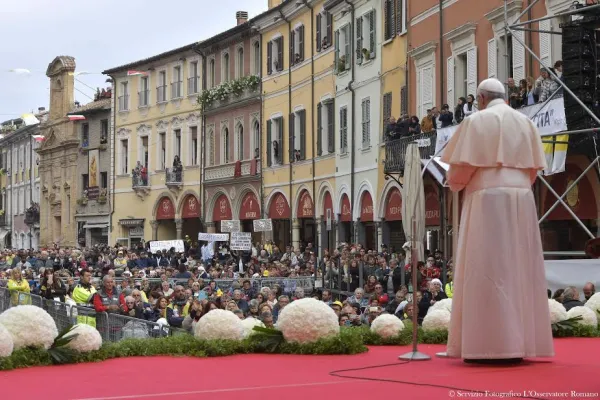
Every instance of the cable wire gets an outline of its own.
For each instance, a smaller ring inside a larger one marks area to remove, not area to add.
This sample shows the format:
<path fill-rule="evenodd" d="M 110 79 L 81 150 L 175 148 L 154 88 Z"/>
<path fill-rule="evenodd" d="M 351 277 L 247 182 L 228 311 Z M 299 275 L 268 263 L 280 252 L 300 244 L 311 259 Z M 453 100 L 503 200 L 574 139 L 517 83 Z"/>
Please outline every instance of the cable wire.
<path fill-rule="evenodd" d="M 376 365 L 354 368 L 337 370 L 329 372 L 330 376 L 341 378 L 380 382 L 394 383 L 408 385 L 452 390 L 464 392 L 483 394 L 489 394 L 491 391 L 484 391 L 476 389 L 464 388 L 446 385 L 437 384 L 406 381 L 381 378 L 375 378 L 341 375 L 341 373 L 346 372 L 362 371 L 367 370 L 408 364 L 412 361 L 403 361 L 394 363 Z M 545 398 L 529 396 L 520 396 L 520 398 L 526 399 L 545 400 Z"/>

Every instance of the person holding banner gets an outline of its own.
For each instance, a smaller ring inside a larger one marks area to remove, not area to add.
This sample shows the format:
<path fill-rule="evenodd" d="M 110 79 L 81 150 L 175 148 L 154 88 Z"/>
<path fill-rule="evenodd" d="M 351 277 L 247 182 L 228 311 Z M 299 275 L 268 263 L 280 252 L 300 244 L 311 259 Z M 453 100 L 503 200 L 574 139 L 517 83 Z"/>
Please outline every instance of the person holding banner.
<path fill-rule="evenodd" d="M 448 180 L 452 191 L 464 191 L 454 275 L 454 291 L 447 351 L 448 357 L 461 358 L 468 362 L 487 363 L 516 363 L 527 357 L 552 357 L 554 353 L 545 277 L 544 260 L 535 202 L 531 186 L 536 179 L 538 172 L 546 168 L 546 161 L 539 132 L 531 120 L 506 104 L 504 84 L 495 79 L 486 79 L 479 86 L 477 96 L 481 111 L 466 118 L 452 137 L 442 155 L 442 162 L 449 164 Z"/>

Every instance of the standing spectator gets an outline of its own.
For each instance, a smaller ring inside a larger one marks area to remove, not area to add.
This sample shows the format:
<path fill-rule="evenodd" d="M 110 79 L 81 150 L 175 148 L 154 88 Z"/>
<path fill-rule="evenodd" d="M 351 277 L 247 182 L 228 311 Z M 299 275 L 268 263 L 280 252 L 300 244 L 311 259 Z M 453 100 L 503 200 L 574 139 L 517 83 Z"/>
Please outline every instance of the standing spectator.
<path fill-rule="evenodd" d="M 466 118 L 478 111 L 478 110 L 474 104 L 475 99 L 473 95 L 469 94 L 467 97 L 467 101 L 463 108 L 464 112 L 464 117 Z"/>
<path fill-rule="evenodd" d="M 420 129 L 421 127 L 421 132 L 425 132 L 425 133 L 433 131 L 435 129 L 434 120 L 433 116 L 432 109 L 428 109 L 427 111 L 427 115 L 421 120 Z"/>
<path fill-rule="evenodd" d="M 539 99 L 539 94 L 532 77 L 529 77 L 525 80 L 521 80 L 521 85 L 524 89 L 522 87 L 522 102 L 523 106 L 527 106 L 532 105 L 537 103 Z"/>
<path fill-rule="evenodd" d="M 521 92 L 520 88 L 516 86 L 513 78 L 508 78 L 507 83 L 508 102 L 511 108 L 516 109 L 521 107 Z"/>
<path fill-rule="evenodd" d="M 463 97 L 459 97 L 457 106 L 455 108 L 454 114 L 454 118 L 457 124 L 461 123 L 465 116 L 464 111 L 464 107 L 467 102 L 465 98 Z"/>
<path fill-rule="evenodd" d="M 14 306 L 22 304 L 30 304 L 30 286 L 27 280 L 23 278 L 22 273 L 20 269 L 15 268 L 10 271 L 10 277 L 8 281 L 7 285 L 11 298 L 11 304 Z"/>
<path fill-rule="evenodd" d="M 441 125 L 440 128 L 444 128 L 452 125 L 453 123 L 453 114 L 449 111 L 449 107 L 447 103 L 442 106 L 442 110 L 438 118 L 439 121 Z"/>
<path fill-rule="evenodd" d="M 412 116 L 410 120 L 409 126 L 408 130 L 410 135 L 417 135 L 421 133 L 422 128 L 422 124 L 419 124 L 419 120 L 417 116 Z"/>
<path fill-rule="evenodd" d="M 539 102 L 545 102 L 551 96 L 559 89 L 559 85 L 550 74 L 547 69 L 543 68 L 541 70 L 541 75 L 536 82 L 536 88 L 539 94 Z"/>
<path fill-rule="evenodd" d="M 127 312 L 127 309 L 124 295 L 115 288 L 114 278 L 109 275 L 105 275 L 103 279 L 103 286 L 99 291 L 94 294 L 93 304 L 97 313 L 101 313 L 105 312 L 110 313 L 116 313 Z"/>

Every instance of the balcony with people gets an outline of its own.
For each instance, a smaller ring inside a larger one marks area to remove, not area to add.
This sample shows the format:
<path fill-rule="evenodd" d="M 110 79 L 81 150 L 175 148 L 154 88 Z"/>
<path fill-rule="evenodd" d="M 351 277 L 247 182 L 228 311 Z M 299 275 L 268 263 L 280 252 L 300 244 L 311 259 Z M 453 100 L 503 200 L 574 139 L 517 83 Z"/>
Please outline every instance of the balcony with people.
<path fill-rule="evenodd" d="M 165 168 L 165 181 L 167 186 L 181 186 L 183 183 L 183 167 L 179 156 L 175 156 L 174 159 L 172 168 Z"/>

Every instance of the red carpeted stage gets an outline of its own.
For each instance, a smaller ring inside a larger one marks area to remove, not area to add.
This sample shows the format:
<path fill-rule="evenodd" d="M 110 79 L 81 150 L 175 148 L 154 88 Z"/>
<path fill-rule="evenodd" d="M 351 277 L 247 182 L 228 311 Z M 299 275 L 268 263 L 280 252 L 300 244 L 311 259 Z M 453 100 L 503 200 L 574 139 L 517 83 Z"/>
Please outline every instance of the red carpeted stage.
<path fill-rule="evenodd" d="M 586 398 L 600 398 L 600 339 L 555 339 L 556 357 L 551 360 L 529 361 L 517 367 L 495 367 L 464 364 L 458 360 L 436 358 L 434 353 L 445 350 L 443 345 L 421 345 L 420 350 L 432 356 L 432 360 L 402 364 L 396 357 L 409 351 L 410 347 L 371 347 L 369 352 L 353 356 L 319 356 L 243 355 L 219 358 L 176 358 L 164 357 L 116 359 L 100 363 L 23 369 L 0 373 L 0 392 L 4 399 L 82 400 L 103 399 L 236 399 L 345 399 L 389 398 L 416 399 L 439 399 L 467 397 L 486 397 L 484 393 L 466 393 L 470 391 L 489 391 L 487 397 L 559 399 Z"/>

